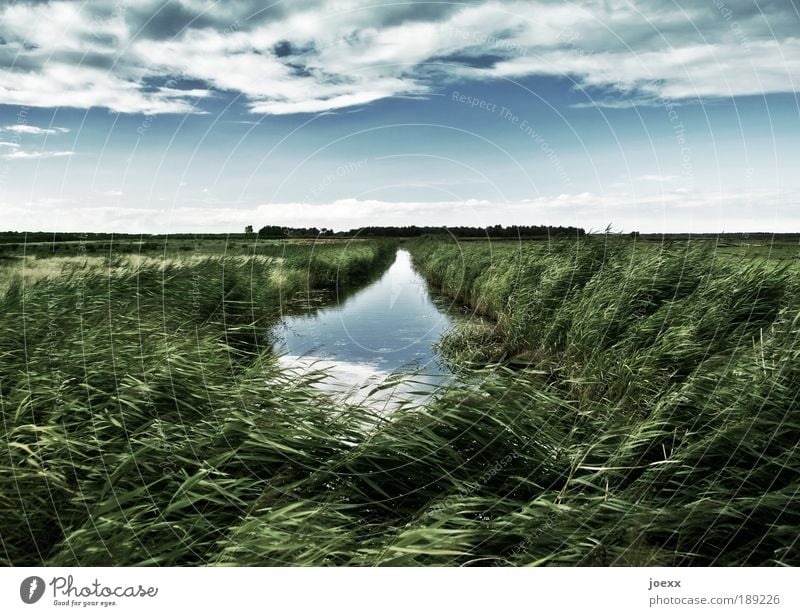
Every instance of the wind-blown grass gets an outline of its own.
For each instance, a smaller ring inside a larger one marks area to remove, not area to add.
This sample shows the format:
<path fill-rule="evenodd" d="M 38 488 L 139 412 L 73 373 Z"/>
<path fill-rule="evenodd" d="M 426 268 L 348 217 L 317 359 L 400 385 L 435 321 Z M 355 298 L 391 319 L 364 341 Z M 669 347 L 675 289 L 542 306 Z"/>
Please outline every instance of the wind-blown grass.
<path fill-rule="evenodd" d="M 287 382 L 272 362 L 266 334 L 288 300 L 311 289 L 350 287 L 386 265 L 394 251 L 390 245 L 360 243 L 346 247 L 288 247 L 278 258 L 213 258 L 132 265 L 114 258 L 103 267 L 68 264 L 57 279 L 42 279 L 26 285 L 24 279 L 15 279 L 0 300 L 0 401 L 3 423 L 0 511 L 3 517 L 1 558 L 6 564 L 183 563 L 208 550 L 246 505 L 263 491 L 264 483 L 253 480 L 252 473 L 282 467 L 292 458 L 293 442 L 313 448 L 300 424 L 274 443 L 263 442 L 253 471 L 237 450 L 273 421 L 287 424 L 291 409 L 304 408 L 321 423 L 308 431 L 321 432 L 331 418 L 323 412 L 325 400 L 308 384 Z M 318 452 L 320 456 L 328 443 L 338 443 L 336 429 L 328 429 Z"/>
<path fill-rule="evenodd" d="M 639 250 L 631 242 L 595 239 L 578 244 L 495 246 L 464 245 L 456 247 L 424 239 L 411 246 L 419 267 L 432 282 L 496 319 L 494 338 L 504 342 L 494 360 L 514 357 L 545 375 L 551 389 L 570 401 L 575 424 L 561 441 L 575 447 L 569 484 L 559 492 L 562 502 L 577 502 L 582 522 L 572 530 L 568 516 L 549 526 L 549 531 L 568 538 L 569 548 L 541 555 L 546 561 L 675 564 L 796 562 L 800 509 L 794 499 L 800 486 L 797 356 L 799 350 L 797 269 L 762 261 L 718 260 L 708 248 L 685 246 Z M 442 345 L 445 352 L 470 352 L 474 329 L 453 332 Z M 511 381 L 518 390 L 525 376 Z"/>
<path fill-rule="evenodd" d="M 589 239 L 576 243 L 450 247 L 441 241 L 421 240 L 409 243 L 419 269 L 434 283 L 494 320 L 443 340 L 443 348 L 477 363 L 513 359 L 512 364 L 473 371 L 425 408 L 403 407 L 387 418 L 364 407 L 336 405 L 309 379 L 299 382 L 281 372 L 263 343 L 265 330 L 293 293 L 335 284 L 337 266 L 354 285 L 388 258 L 382 249 L 365 243 L 351 265 L 333 248 L 310 259 L 310 247 L 293 247 L 294 254 L 239 260 L 212 259 L 184 264 L 67 271 L 59 280 L 13 285 L 2 298 L 0 392 L 3 427 L 0 499 L 4 564 L 243 565 L 691 565 L 797 564 L 800 419 L 798 413 L 800 326 L 796 272 L 767 262 L 737 262 L 691 246 L 640 252 L 627 243 Z"/>

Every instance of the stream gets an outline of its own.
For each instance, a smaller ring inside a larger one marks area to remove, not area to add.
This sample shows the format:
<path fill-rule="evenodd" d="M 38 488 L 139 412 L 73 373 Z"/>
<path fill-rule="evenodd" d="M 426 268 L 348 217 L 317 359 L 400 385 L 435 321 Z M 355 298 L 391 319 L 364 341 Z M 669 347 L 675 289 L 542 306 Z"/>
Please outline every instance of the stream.
<path fill-rule="evenodd" d="M 393 263 L 378 280 L 340 301 L 314 308 L 308 307 L 299 314 L 286 315 L 272 332 L 273 348 L 279 356 L 279 363 L 285 368 L 303 373 L 323 369 L 327 376 L 317 384 L 342 401 L 392 409 L 406 401 L 422 404 L 434 394 L 438 386 L 452 377 L 434 348 L 434 344 L 461 316 L 449 308 L 449 300 L 431 293 L 424 279 L 413 267 L 410 252 L 399 248 Z"/>

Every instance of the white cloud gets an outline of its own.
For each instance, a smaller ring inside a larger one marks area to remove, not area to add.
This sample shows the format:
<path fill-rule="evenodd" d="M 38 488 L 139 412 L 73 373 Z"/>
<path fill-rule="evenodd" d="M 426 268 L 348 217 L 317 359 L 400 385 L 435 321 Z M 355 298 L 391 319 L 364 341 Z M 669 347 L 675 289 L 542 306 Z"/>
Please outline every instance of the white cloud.
<path fill-rule="evenodd" d="M 172 3 L 170 12 L 161 1 L 145 0 L 115 13 L 116 1 L 102 0 L 91 3 L 57 1 L 36 4 L 16 3 L 0 8 L 0 55 L 9 67 L 0 86 L 0 103 L 53 107 L 103 107 L 124 113 L 199 113 L 193 101 L 210 96 L 209 88 L 241 93 L 256 114 L 314 113 L 366 104 L 384 97 L 425 94 L 445 78 L 518 78 L 533 75 L 570 76 L 580 87 L 601 89 L 596 99 L 582 105 L 622 107 L 663 96 L 674 99 L 794 92 L 800 82 L 800 40 L 797 36 L 797 16 L 789 3 L 761 6 L 729 0 L 726 13 L 705 0 L 685 0 L 673 7 L 656 0 L 580 0 L 569 4 L 544 0 L 492 0 L 462 5 L 401 4 L 356 0 L 331 3 L 320 0 L 286 3 L 253 14 L 251 3 L 225 4 L 187 1 Z M 478 69 L 458 60 L 492 58 Z M 189 80 L 190 88 L 181 89 L 180 80 Z"/>
<path fill-rule="evenodd" d="M 34 135 L 48 135 L 68 133 L 69 129 L 68 128 L 56 127 L 42 128 L 25 124 L 19 124 L 15 125 L 10 125 L 0 128 L 0 132 Z"/>
<path fill-rule="evenodd" d="M 680 179 L 681 176 L 671 175 L 647 174 L 638 177 L 637 179 L 643 181 L 652 182 L 663 183 L 675 180 Z"/>
<path fill-rule="evenodd" d="M 587 102 L 580 102 L 571 104 L 570 107 L 578 109 L 596 108 L 613 109 L 630 109 L 643 104 L 651 105 L 653 101 L 649 100 L 643 100 L 640 96 L 636 99 L 615 99 L 604 95 L 603 97 L 595 98 Z"/>
<path fill-rule="evenodd" d="M 164 113 L 190 113 L 193 108 L 190 102 L 162 92 L 147 93 L 143 91 L 141 85 L 103 70 L 84 66 L 54 62 L 45 64 L 38 73 L 6 72 L 0 87 L 0 103 L 47 107 L 72 107 L 79 108 L 104 107 L 116 112 L 153 114 Z"/>
<path fill-rule="evenodd" d="M 344 199 L 325 204 L 294 202 L 231 206 L 216 204 L 188 203 L 167 207 L 138 207 L 120 206 L 115 198 L 109 198 L 107 204 L 92 207 L 72 204 L 59 205 L 51 200 L 39 201 L 16 207 L 4 204 L 4 220 L 10 229 L 83 231 L 146 232 L 237 232 L 249 223 L 257 227 L 268 224 L 296 227 L 318 226 L 343 230 L 372 225 L 401 225 L 424 224 L 433 226 L 515 224 L 542 224 L 583 227 L 589 230 L 603 230 L 610 222 L 617 231 L 669 232 L 780 231 L 800 226 L 800 200 L 793 194 L 771 191 L 687 193 L 679 190 L 645 194 L 623 191 L 598 194 L 589 192 L 543 196 L 524 201 L 500 202 L 477 200 L 426 202 L 397 202 L 374 200 Z M 684 210 L 681 216 L 675 216 L 676 209 Z"/>
<path fill-rule="evenodd" d="M 44 159 L 64 157 L 72 156 L 75 152 L 71 151 L 40 151 L 28 152 L 20 150 L 16 150 L 9 153 L 3 154 L 1 158 L 16 160 L 39 159 Z"/>
<path fill-rule="evenodd" d="M 603 52 L 585 56 L 568 49 L 545 50 L 533 57 L 518 57 L 499 63 L 490 73 L 503 77 L 517 78 L 532 74 L 574 76 L 582 87 L 613 88 L 621 92 L 640 93 L 639 101 L 654 103 L 658 98 L 677 99 L 700 97 L 723 97 L 786 92 L 792 92 L 800 83 L 800 39 L 782 41 L 765 41 L 751 44 L 747 49 L 735 43 L 722 43 L 695 45 L 655 50 Z M 588 103 L 600 106 L 626 106 L 626 102 L 601 100 Z"/>

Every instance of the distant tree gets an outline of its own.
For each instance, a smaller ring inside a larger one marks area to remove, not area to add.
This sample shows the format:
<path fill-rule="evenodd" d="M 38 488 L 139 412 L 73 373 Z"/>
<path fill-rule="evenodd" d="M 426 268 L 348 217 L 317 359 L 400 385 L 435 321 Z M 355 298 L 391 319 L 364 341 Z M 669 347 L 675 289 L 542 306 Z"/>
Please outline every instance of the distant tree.
<path fill-rule="evenodd" d="M 245 228 L 245 234 L 247 235 L 251 235 L 254 233 L 254 229 L 252 225 L 247 225 Z"/>
<path fill-rule="evenodd" d="M 283 238 L 287 235 L 282 227 L 272 225 L 274 226 L 265 226 L 258 230 L 258 237 L 262 239 L 272 239 Z"/>

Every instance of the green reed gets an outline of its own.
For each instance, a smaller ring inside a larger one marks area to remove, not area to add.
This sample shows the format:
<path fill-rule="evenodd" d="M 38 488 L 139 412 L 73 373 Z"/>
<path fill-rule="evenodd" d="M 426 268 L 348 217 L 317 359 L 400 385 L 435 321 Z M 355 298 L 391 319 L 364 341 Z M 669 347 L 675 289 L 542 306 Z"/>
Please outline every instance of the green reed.
<path fill-rule="evenodd" d="M 314 373 L 300 380 L 279 369 L 266 341 L 269 328 L 291 299 L 316 288 L 360 285 L 390 260 L 393 247 L 365 242 L 350 248 L 294 244 L 249 258 L 214 257 L 128 265 L 123 261 L 65 270 L 57 279 L 13 280 L 0 302 L 0 410 L 3 420 L 0 496 L 2 563 L 20 565 L 697 565 L 798 565 L 800 464 L 798 283 L 796 269 L 771 262 L 720 257 L 711 249 L 689 245 L 645 248 L 605 237 L 577 242 L 450 246 L 440 240 L 422 239 L 408 243 L 420 271 L 434 284 L 483 315 L 442 340 L 442 351 L 468 370 L 426 407 L 404 406 L 387 417 L 364 406 L 343 406 L 314 386 Z"/>

